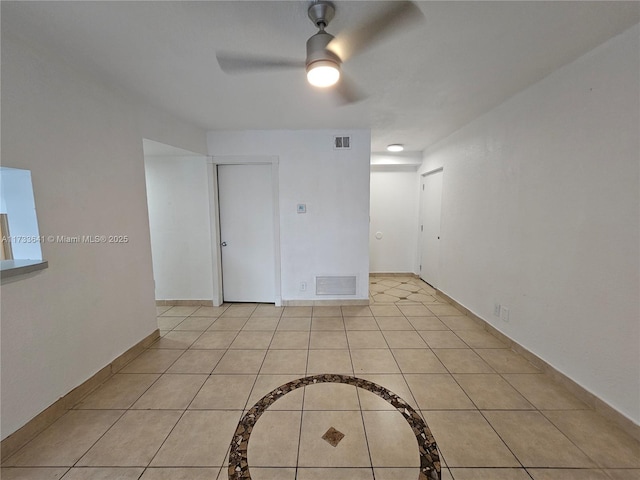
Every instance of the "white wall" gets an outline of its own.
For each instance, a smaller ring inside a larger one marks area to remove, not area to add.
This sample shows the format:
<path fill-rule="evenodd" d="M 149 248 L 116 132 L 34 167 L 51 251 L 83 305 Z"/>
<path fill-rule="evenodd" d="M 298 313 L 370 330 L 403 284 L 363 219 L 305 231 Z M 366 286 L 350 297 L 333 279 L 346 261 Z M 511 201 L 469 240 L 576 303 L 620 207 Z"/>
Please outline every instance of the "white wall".
<path fill-rule="evenodd" d="M 419 186 L 419 177 L 414 166 L 371 165 L 370 216 L 370 233 L 369 238 L 370 268 L 371 272 L 378 273 L 389 272 L 393 273 L 408 272 L 415 273 L 417 261 Z M 382 238 L 376 238 L 378 233 L 382 234 Z"/>
<path fill-rule="evenodd" d="M 129 99 L 122 98 L 96 80 L 66 66 L 47 52 L 33 50 L 20 40 L 2 34 L 2 161 L 4 166 L 31 170 L 41 235 L 128 235 L 129 241 L 124 244 L 76 244 L 46 243 L 42 245 L 43 257 L 50 263 L 47 270 L 2 284 L 1 396 L 2 439 L 8 435 L 156 329 L 151 256 L 144 174 L 142 139 L 147 138 L 201 153 L 206 152 L 204 132 L 148 107 L 139 107 Z"/>
<path fill-rule="evenodd" d="M 212 252 L 211 243 L 207 157 L 201 156 L 181 157 L 159 156 L 145 156 L 145 171 L 155 286 L 155 298 L 159 300 L 213 300 Z"/>
<path fill-rule="evenodd" d="M 422 171 L 444 166 L 440 289 L 634 421 L 640 423 L 639 272 L 639 194 L 640 70 L 638 50 L 640 28 L 636 26 L 539 82 L 447 138 L 426 153 Z M 510 307 L 510 320 L 507 324 L 493 316 L 494 301 Z"/>
<path fill-rule="evenodd" d="M 279 160 L 279 191 L 282 300 L 320 300 L 334 298 L 315 295 L 315 275 L 357 275 L 357 295 L 337 298 L 368 299 L 368 239 L 370 130 L 301 130 L 297 131 L 280 131 L 208 132 L 209 154 L 214 156 L 277 156 Z M 333 135 L 352 135 L 352 149 L 342 151 L 333 149 Z M 304 202 L 307 207 L 307 214 L 298 214 L 295 207 Z M 307 292 L 300 291 L 300 282 L 307 282 Z"/>

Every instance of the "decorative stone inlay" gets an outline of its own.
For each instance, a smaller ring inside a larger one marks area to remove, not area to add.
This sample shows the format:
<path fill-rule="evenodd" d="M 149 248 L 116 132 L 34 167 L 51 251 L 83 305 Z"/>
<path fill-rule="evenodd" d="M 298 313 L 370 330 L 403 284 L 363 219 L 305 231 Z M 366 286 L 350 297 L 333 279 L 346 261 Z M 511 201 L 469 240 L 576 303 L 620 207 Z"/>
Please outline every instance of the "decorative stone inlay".
<path fill-rule="evenodd" d="M 420 459 L 420 468 L 418 480 L 441 480 L 440 471 L 440 462 L 436 442 L 427 425 L 417 412 L 406 402 L 397 395 L 385 388 L 372 382 L 352 376 L 333 374 L 322 374 L 297 379 L 287 383 L 273 390 L 259 400 L 241 419 L 234 434 L 230 447 L 228 475 L 229 480 L 251 480 L 247 456 L 248 444 L 252 430 L 260 417 L 275 401 L 294 390 L 307 385 L 322 383 L 341 383 L 355 386 L 369 391 L 384 399 L 401 413 L 411 428 L 417 440 Z"/>
<path fill-rule="evenodd" d="M 327 431 L 321 438 L 326 441 L 332 446 L 336 448 L 339 443 L 344 437 L 345 435 L 339 431 L 332 427 L 330 427 Z"/>

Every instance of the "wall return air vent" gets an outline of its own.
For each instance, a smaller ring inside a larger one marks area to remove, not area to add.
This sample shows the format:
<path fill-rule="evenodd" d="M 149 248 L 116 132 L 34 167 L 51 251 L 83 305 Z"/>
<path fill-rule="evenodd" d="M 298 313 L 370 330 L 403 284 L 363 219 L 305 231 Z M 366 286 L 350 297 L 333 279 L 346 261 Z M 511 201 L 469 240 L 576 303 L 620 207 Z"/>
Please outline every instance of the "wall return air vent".
<path fill-rule="evenodd" d="M 356 295 L 356 276 L 316 276 L 316 295 Z"/>
<path fill-rule="evenodd" d="M 349 136 L 334 136 L 334 144 L 333 142 L 334 149 L 339 150 L 350 149 L 351 147 L 351 137 Z"/>

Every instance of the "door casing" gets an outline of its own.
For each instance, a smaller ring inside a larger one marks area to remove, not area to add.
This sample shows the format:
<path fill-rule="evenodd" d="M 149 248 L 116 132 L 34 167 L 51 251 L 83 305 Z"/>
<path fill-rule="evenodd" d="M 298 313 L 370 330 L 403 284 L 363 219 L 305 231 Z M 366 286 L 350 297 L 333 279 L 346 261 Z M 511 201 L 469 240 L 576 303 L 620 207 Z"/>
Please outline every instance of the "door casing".
<path fill-rule="evenodd" d="M 279 158 L 275 156 L 212 156 L 208 164 L 210 209 L 211 223 L 213 284 L 214 286 L 213 303 L 216 307 L 223 303 L 223 292 L 222 263 L 220 221 L 220 207 L 218 199 L 218 186 L 217 165 L 256 164 L 269 164 L 271 168 L 271 173 L 273 201 L 274 269 L 274 284 L 275 296 L 274 301 L 276 306 L 282 306 L 281 289 L 281 266 L 280 243 L 279 202 Z"/>
<path fill-rule="evenodd" d="M 421 175 L 420 188 L 420 212 L 419 251 L 420 266 L 419 277 L 436 289 L 440 286 L 440 248 L 441 226 L 441 210 L 443 179 L 443 168 L 439 168 Z"/>

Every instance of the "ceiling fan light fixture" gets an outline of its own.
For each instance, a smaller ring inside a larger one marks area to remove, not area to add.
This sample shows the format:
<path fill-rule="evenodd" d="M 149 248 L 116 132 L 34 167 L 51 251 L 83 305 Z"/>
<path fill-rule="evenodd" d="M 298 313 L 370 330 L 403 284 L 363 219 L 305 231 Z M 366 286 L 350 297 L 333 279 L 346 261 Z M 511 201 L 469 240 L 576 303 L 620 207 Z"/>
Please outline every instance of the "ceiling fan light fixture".
<path fill-rule="evenodd" d="M 311 85 L 322 88 L 326 88 L 335 85 L 338 81 L 340 77 L 340 70 L 338 65 L 334 62 L 330 60 L 320 60 L 312 63 L 307 67 L 307 80 Z"/>
<path fill-rule="evenodd" d="M 391 144 L 387 146 L 387 150 L 390 152 L 401 152 L 404 150 L 404 146 L 400 144 Z"/>

